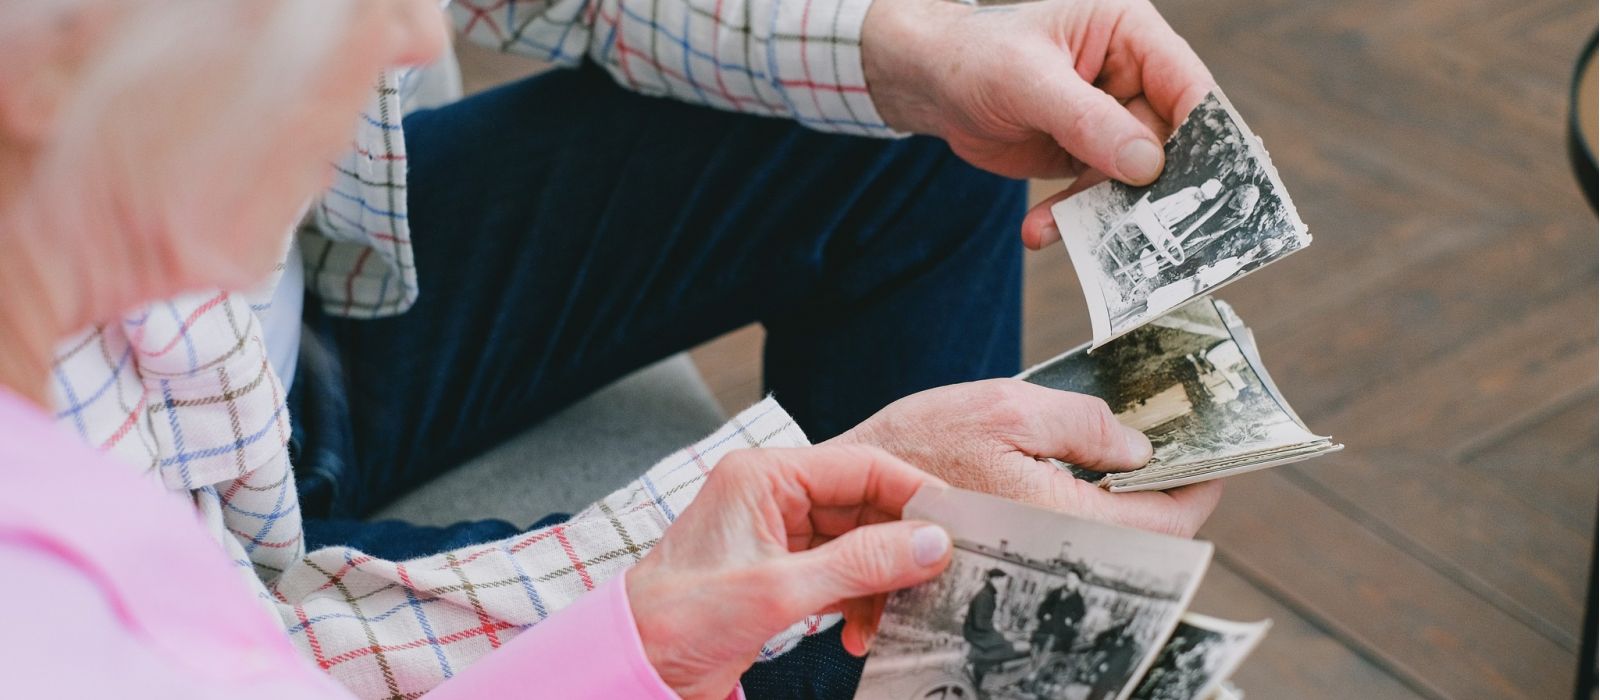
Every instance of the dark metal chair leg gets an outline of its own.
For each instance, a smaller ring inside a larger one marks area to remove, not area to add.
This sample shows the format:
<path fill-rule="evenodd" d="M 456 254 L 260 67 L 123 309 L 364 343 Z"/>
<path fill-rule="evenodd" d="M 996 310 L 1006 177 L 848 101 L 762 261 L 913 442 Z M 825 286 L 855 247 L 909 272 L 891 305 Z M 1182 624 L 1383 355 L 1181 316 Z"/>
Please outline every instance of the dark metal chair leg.
<path fill-rule="evenodd" d="M 1597 684 L 1597 656 L 1597 622 L 1595 606 L 1597 597 L 1597 550 L 1592 548 L 1585 609 L 1584 632 L 1579 656 L 1577 684 L 1575 691 L 1575 700 L 1594 700 Z"/>

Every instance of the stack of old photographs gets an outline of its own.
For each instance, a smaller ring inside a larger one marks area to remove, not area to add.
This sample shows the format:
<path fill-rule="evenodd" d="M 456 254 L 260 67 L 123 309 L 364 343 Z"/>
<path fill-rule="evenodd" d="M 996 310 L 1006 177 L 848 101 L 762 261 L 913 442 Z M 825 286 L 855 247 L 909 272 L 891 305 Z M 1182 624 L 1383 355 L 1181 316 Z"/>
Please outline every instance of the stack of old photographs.
<path fill-rule="evenodd" d="M 1312 241 L 1261 144 L 1220 92 L 1212 92 L 1186 118 L 1165 145 L 1166 163 L 1161 177 L 1148 186 L 1134 187 L 1113 181 L 1096 185 L 1051 207 L 1088 300 L 1094 340 L 1026 372 L 1020 377 L 1041 385 L 1103 397 L 1123 422 L 1147 433 L 1155 445 L 1154 460 L 1137 471 L 1106 476 L 1075 469 L 1075 473 L 1115 491 L 1163 489 L 1301 460 L 1341 449 L 1327 437 L 1313 434 L 1294 413 L 1263 368 L 1251 333 L 1226 304 L 1209 298 L 1208 293 L 1307 246 Z"/>
<path fill-rule="evenodd" d="M 1075 267 L 1089 307 L 1095 347 L 1309 245 L 1312 240 L 1262 146 L 1220 92 L 1211 93 L 1196 107 L 1166 142 L 1163 174 L 1149 186 L 1136 187 L 1113 181 L 1103 182 L 1055 205 L 1051 210 Z"/>
<path fill-rule="evenodd" d="M 925 487 L 905 506 L 904 517 L 940 523 L 951 534 L 955 547 L 950 567 L 934 581 L 895 593 L 888 601 L 856 698 L 962 698 L 1102 700 L 1205 700 L 1229 696 L 1223 683 L 1266 633 L 1269 622 L 1239 623 L 1184 613 L 1213 554 L 1210 543 L 1158 535 L 1080 519 L 986 495 L 945 487 Z"/>
<path fill-rule="evenodd" d="M 1094 350 L 1087 344 L 1023 372 L 1018 378 L 1047 387 L 1096 396 L 1106 401 L 1121 422 L 1147 434 L 1155 450 L 1149 465 L 1133 471 L 1106 475 L 1074 468 L 1074 473 L 1115 491 L 1158 490 L 1298 461 L 1342 449 L 1328 437 L 1313 434 L 1293 411 L 1264 368 L 1250 331 L 1227 303 L 1203 296 Z"/>

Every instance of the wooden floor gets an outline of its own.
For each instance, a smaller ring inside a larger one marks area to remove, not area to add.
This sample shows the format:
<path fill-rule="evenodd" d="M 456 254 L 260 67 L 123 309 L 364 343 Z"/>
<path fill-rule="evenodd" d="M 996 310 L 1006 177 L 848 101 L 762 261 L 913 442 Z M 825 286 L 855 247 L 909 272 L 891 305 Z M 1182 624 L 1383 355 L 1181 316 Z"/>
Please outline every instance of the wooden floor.
<path fill-rule="evenodd" d="M 1597 23 L 1594 4 L 1569 0 L 1156 0 L 1169 19 L 1207 61 L 1231 99 L 1268 147 L 1316 240 L 1312 248 L 1231 287 L 1223 294 L 1253 327 L 1268 367 L 1307 423 L 1349 445 L 1345 452 L 1314 462 L 1231 479 L 1223 502 L 1201 535 L 1217 544 L 1217 556 L 1194 607 L 1226 618 L 1275 620 L 1267 641 L 1235 677 L 1252 698 L 1570 698 L 1596 500 L 1597 230 L 1564 157 L 1566 85 L 1575 56 Z M 1024 362 L 1043 360 L 1090 337 L 1084 303 L 1065 253 L 1058 247 L 1028 257 Z M 731 412 L 759 398 L 761 329 L 752 326 L 699 348 L 692 354 L 721 402 Z M 526 71 L 526 65 L 466 50 L 470 88 Z"/>
<path fill-rule="evenodd" d="M 1273 377 L 1308 424 L 1347 443 L 1346 452 L 1308 464 L 1230 479 L 1223 503 L 1202 533 L 1219 552 L 1195 605 L 1199 611 L 1238 618 L 1272 617 L 1276 627 L 1236 679 L 1253 698 L 1570 698 L 1596 499 L 1596 222 L 1578 191 L 1563 152 L 1567 81 L 1578 51 L 1596 25 L 1595 4 L 1568 0 L 1431 1 L 1169 0 L 1157 3 L 1208 63 L 1238 109 L 1265 141 L 1315 238 L 1312 248 L 1229 288 L 1224 295 L 1253 327 Z M 1062 249 L 1028 256 L 1024 360 L 1039 361 L 1089 338 L 1084 302 Z M 694 352 L 700 367 L 730 411 L 758 398 L 760 328 L 748 328 Z"/>

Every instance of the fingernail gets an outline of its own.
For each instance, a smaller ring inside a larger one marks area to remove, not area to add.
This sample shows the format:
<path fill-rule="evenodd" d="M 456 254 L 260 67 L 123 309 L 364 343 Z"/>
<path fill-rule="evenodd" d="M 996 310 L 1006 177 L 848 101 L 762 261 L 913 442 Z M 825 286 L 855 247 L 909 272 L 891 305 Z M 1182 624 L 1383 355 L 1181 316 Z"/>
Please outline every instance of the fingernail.
<path fill-rule="evenodd" d="M 1117 167 L 1125 180 L 1137 184 L 1143 184 L 1153 181 L 1159 173 L 1161 165 L 1162 155 L 1160 147 L 1148 140 L 1141 138 L 1129 142 L 1120 149 L 1117 159 Z"/>
<path fill-rule="evenodd" d="M 916 563 L 920 566 L 930 566 L 940 561 L 950 549 L 951 543 L 949 536 L 943 528 L 933 525 L 925 525 L 914 530 L 912 537 L 913 556 Z"/>
<path fill-rule="evenodd" d="M 1140 431 L 1127 426 L 1123 426 L 1130 459 L 1136 463 L 1143 464 L 1149 461 L 1153 453 L 1153 447 L 1147 436 Z"/>
<path fill-rule="evenodd" d="M 1039 242 L 1042 247 L 1061 239 L 1061 234 L 1059 229 L 1055 223 L 1052 221 L 1046 223 L 1041 227 L 1040 238 Z"/>

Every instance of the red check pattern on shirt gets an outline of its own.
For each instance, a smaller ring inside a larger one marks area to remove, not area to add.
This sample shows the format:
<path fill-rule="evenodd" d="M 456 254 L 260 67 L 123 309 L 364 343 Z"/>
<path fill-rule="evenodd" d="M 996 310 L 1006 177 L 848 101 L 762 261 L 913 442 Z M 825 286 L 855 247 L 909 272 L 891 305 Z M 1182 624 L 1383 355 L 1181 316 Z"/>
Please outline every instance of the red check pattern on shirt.
<path fill-rule="evenodd" d="M 308 657 L 362 697 L 411 698 L 425 692 L 520 631 L 544 619 L 641 558 L 698 491 L 705 474 L 732 448 L 807 445 L 804 435 L 771 398 L 748 410 L 710 437 L 664 460 L 635 481 L 558 527 L 411 562 L 388 562 L 340 547 L 306 553 L 288 449 L 289 426 L 284 385 L 269 366 L 259 318 L 277 283 L 276 275 L 260 291 L 197 293 L 156 303 L 68 338 L 58 348 L 51 389 L 58 422 L 86 443 L 113 454 L 169 488 L 190 493 L 200 517 Z M 870 0 L 466 0 L 451 10 L 464 35 L 476 41 L 566 65 L 594 59 L 629 89 L 725 109 L 794 119 L 816 129 L 866 135 L 889 135 L 867 93 L 860 63 L 860 29 Z M 369 319 L 405 312 L 420 290 L 406 208 L 406 151 L 402 125 L 405 73 L 387 73 L 378 80 L 350 150 L 336 165 L 335 183 L 312 208 L 297 237 L 304 255 L 307 288 L 331 315 Z M 762 650 L 770 658 L 837 618 L 803 620 Z"/>
<path fill-rule="evenodd" d="M 734 111 L 788 117 L 820 130 L 875 136 L 895 135 L 882 121 L 869 96 L 861 64 L 861 29 L 871 0 L 471 0 L 456 0 L 451 11 L 465 36 L 478 43 L 564 65 L 576 65 L 586 56 L 606 68 L 619 83 L 637 91 Z"/>

